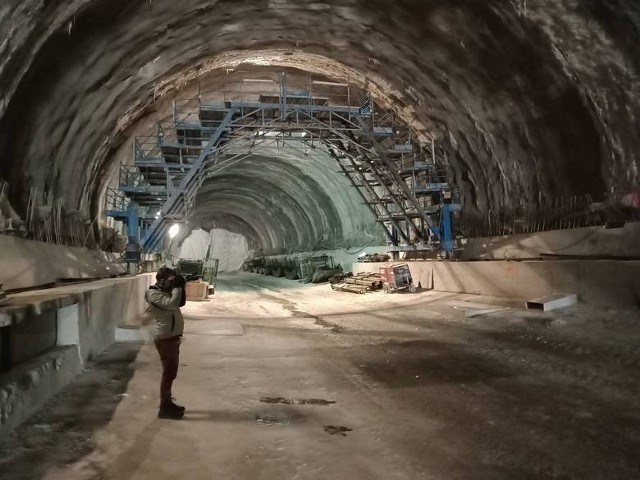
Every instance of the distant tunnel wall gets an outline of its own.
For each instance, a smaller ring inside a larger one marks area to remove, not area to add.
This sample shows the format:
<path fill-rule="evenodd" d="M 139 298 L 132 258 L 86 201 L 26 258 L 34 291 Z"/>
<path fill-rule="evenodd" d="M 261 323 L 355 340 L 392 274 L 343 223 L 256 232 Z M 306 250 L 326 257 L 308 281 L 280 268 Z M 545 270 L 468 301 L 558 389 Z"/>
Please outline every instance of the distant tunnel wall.
<path fill-rule="evenodd" d="M 282 149 L 278 155 L 261 155 L 259 149 L 257 154 L 226 166 L 223 161 L 215 166 L 220 170 L 206 180 L 197 195 L 195 211 L 190 221 L 192 228 L 202 227 L 207 230 L 219 228 L 243 235 L 247 240 L 250 249 L 257 253 L 266 255 L 343 248 L 352 248 L 383 244 L 386 240 L 382 229 L 358 192 L 339 171 L 339 166 L 324 148 L 319 147 L 304 155 L 305 146 L 301 142 L 297 149 Z"/>

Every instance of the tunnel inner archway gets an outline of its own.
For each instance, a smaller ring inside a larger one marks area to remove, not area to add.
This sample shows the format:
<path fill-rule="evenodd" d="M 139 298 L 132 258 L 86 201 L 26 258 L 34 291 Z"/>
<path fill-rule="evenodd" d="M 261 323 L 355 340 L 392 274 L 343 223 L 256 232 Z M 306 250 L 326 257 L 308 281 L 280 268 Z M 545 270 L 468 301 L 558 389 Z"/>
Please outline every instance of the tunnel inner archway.
<path fill-rule="evenodd" d="M 224 273 L 235 272 L 241 270 L 244 262 L 254 254 L 253 250 L 249 248 L 249 244 L 244 236 L 229 230 L 221 228 L 211 228 L 210 230 L 198 229 L 193 230 L 187 237 L 179 248 L 179 259 L 200 260 L 207 258 L 218 260 L 218 273 Z"/>
<path fill-rule="evenodd" d="M 228 158 L 224 158 L 211 167 L 196 197 L 194 210 L 188 222 L 193 226 L 204 225 L 213 222 L 246 237 L 255 251 L 264 254 L 277 254 L 339 248 L 346 248 L 374 243 L 383 245 L 386 239 L 372 212 L 365 206 L 359 193 L 339 171 L 337 164 L 324 145 L 318 144 L 313 147 L 299 139 L 256 140 L 251 139 L 229 151 Z"/>
<path fill-rule="evenodd" d="M 49 4 L 4 9 L 0 16 L 0 23 L 16 22 L 23 28 L 9 29 L 0 64 L 0 83 L 3 95 L 0 104 L 0 176 L 10 181 L 9 197 L 24 218 L 32 187 L 63 202 L 68 211 L 98 225 L 106 186 L 105 173 L 114 172 L 118 149 L 128 149 L 127 139 L 165 106 L 189 88 L 216 89 L 230 82 L 229 72 L 244 69 L 254 72 L 294 68 L 361 85 L 392 105 L 420 133 L 435 136 L 447 146 L 447 159 L 465 205 L 464 215 L 486 220 L 488 214 L 580 195 L 597 202 L 607 196 L 633 193 L 638 183 L 637 140 L 633 126 L 637 123 L 639 88 L 637 65 L 632 46 L 638 37 L 638 10 L 625 0 L 594 6 L 524 4 L 520 2 L 459 2 L 452 6 L 432 2 L 412 3 L 390 10 L 385 4 L 355 1 L 340 5 L 282 1 L 248 5 L 244 2 L 188 2 L 188 7 L 177 11 L 169 0 L 144 3 L 77 1 L 65 6 Z"/>

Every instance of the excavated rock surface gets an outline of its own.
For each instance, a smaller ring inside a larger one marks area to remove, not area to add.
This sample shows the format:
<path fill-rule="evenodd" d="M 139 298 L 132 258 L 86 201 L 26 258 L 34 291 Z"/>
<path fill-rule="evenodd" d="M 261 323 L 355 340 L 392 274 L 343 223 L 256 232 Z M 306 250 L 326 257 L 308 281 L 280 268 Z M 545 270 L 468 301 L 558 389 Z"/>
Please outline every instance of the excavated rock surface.
<path fill-rule="evenodd" d="M 338 79 L 346 77 L 374 91 L 418 130 L 442 139 L 468 212 L 483 212 L 522 202 L 536 202 L 543 196 L 590 194 L 597 200 L 615 188 L 628 189 L 640 182 L 640 138 L 637 133 L 640 116 L 640 5 L 634 0 L 509 0 L 402 1 L 348 0 L 319 2 L 300 0 L 145 1 L 113 0 L 4 0 L 0 6 L 0 176 L 11 182 L 14 201 L 25 208 L 29 185 L 45 186 L 75 205 L 90 197 L 97 212 L 107 176 L 114 171 L 116 152 L 173 98 L 198 81 L 212 91 L 225 85 L 226 69 L 244 62 L 252 68 L 275 69 L 293 67 Z"/>

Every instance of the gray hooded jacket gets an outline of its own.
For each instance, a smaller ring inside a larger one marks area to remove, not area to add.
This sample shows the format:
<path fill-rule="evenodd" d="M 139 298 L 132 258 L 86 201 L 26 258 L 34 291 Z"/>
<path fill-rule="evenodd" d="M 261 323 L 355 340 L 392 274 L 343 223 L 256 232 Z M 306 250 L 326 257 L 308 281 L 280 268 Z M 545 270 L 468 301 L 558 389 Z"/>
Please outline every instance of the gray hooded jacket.
<path fill-rule="evenodd" d="M 150 305 L 151 313 L 155 320 L 156 326 L 155 339 L 159 340 L 181 335 L 183 334 L 184 326 L 184 321 L 180 309 L 180 305 L 182 294 L 182 288 L 174 288 L 170 293 L 162 290 L 152 285 L 146 293 L 145 298 Z"/>

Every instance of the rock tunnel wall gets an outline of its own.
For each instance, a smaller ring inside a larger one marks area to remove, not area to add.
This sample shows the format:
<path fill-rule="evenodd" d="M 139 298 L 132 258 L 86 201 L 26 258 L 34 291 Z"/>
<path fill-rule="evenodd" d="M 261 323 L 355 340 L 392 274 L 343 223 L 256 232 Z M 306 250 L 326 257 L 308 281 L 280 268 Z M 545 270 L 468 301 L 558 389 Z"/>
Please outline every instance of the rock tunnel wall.
<path fill-rule="evenodd" d="M 106 174 L 112 171 L 114 154 L 156 108 L 156 102 L 178 96 L 181 88 L 208 73 L 208 83 L 225 85 L 225 68 L 246 62 L 266 68 L 290 66 L 336 78 L 349 78 L 384 96 L 420 132 L 437 135 L 447 147 L 448 159 L 468 213 L 489 211 L 522 202 L 537 202 L 543 196 L 589 194 L 598 200 L 615 189 L 632 188 L 640 183 L 640 78 L 640 5 L 634 0 L 594 0 L 553 2 L 542 0 L 492 0 L 414 1 L 349 0 L 333 1 L 269 0 L 183 1 L 77 0 L 58 2 L 39 0 L 4 0 L 0 6 L 0 176 L 11 182 L 13 201 L 24 211 L 30 185 L 44 186 L 75 206 L 87 197 L 97 212 Z M 255 206 L 247 185 L 246 217 L 229 215 L 222 223 L 247 225 Z M 285 234 L 255 226 L 254 237 L 272 238 Z M 311 225 L 299 228 L 301 243 L 315 234 Z M 236 193 L 217 193 L 219 202 L 234 203 Z M 335 205 L 320 211 L 320 216 L 343 215 Z M 285 224 L 289 213 L 277 219 Z"/>
<path fill-rule="evenodd" d="M 263 141 L 266 146 L 254 145 L 256 154 L 240 161 L 222 162 L 215 167 L 199 191 L 193 216 L 190 220 L 191 227 L 220 228 L 239 233 L 247 239 L 249 248 L 257 253 L 270 255 L 300 251 L 326 250 L 374 244 L 384 244 L 385 240 L 382 230 L 356 190 L 345 177 L 337 174 L 338 166 L 325 149 L 320 147 L 304 152 L 304 145 L 299 141 L 287 140 L 288 147 L 272 147 L 270 141 Z"/>

